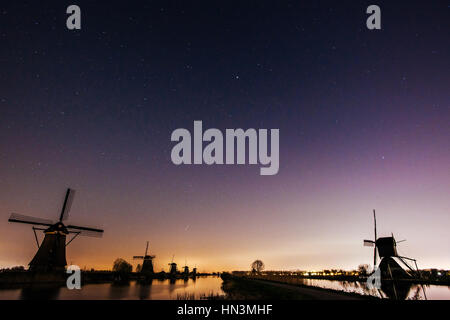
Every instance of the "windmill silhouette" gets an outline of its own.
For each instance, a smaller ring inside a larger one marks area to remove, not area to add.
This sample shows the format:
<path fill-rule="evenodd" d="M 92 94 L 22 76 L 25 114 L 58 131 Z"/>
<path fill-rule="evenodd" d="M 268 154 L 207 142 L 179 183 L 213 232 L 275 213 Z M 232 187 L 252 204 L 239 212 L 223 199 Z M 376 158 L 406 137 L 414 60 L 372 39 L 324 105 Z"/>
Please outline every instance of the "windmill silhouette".
<path fill-rule="evenodd" d="M 67 220 L 69 216 L 69 212 L 75 195 L 75 190 L 68 188 L 65 197 L 62 209 L 57 222 L 50 220 L 13 213 L 7 221 L 15 223 L 20 223 L 33 225 L 32 229 L 34 233 L 36 242 L 39 249 L 29 264 L 29 270 L 39 272 L 48 272 L 63 271 L 67 265 L 66 256 L 66 247 L 79 235 L 84 236 L 101 237 L 104 231 L 101 229 L 70 224 L 66 226 L 63 222 Z M 40 245 L 38 239 L 36 232 L 38 230 L 43 231 L 45 237 Z M 73 233 L 73 237 L 66 243 L 66 236 Z"/>
<path fill-rule="evenodd" d="M 396 241 L 393 234 L 389 237 L 377 237 L 377 227 L 375 210 L 373 210 L 374 224 L 374 240 L 364 240 L 364 246 L 374 247 L 373 259 L 374 263 L 374 271 L 377 267 L 377 252 L 380 259 L 379 268 L 381 272 L 381 279 L 408 279 L 416 276 L 420 276 L 417 266 L 416 260 L 408 257 L 400 256 L 397 251 L 397 244 L 407 240 Z M 405 261 L 406 259 L 415 263 L 416 271 Z M 397 260 L 407 267 L 408 271 L 404 270 L 396 260 Z"/>
<path fill-rule="evenodd" d="M 167 264 L 170 266 L 170 271 L 168 272 L 172 275 L 175 275 L 177 272 L 177 265 L 174 261 L 174 254 L 172 257 L 171 263 Z"/>
<path fill-rule="evenodd" d="M 183 271 L 184 276 L 188 276 L 189 274 L 189 268 L 187 264 L 187 259 L 185 259 L 185 266 L 183 267 L 184 273 Z"/>
<path fill-rule="evenodd" d="M 143 256 L 133 256 L 133 259 L 136 260 L 143 260 L 141 271 L 142 274 L 153 274 L 154 272 L 153 259 L 156 257 L 153 255 L 148 255 L 148 251 L 149 243 L 147 240 L 146 244 L 145 255 Z"/>

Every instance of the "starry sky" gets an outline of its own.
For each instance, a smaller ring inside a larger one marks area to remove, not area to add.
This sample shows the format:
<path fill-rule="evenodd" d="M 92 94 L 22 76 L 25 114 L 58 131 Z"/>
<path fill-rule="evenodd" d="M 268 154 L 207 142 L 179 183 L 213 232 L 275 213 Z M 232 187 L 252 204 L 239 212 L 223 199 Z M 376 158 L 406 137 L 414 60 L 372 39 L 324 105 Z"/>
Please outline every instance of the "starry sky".
<path fill-rule="evenodd" d="M 366 9 L 373 1 L 167 1 L 76 1 L 1 1 L 0 12 L 0 266 L 27 265 L 36 249 L 31 226 L 7 223 L 10 212 L 51 219 L 58 218 L 66 187 L 77 189 L 70 222 L 104 227 L 104 238 L 78 238 L 68 247 L 67 261 L 82 267 L 111 268 L 115 258 L 143 254 L 148 239 L 157 270 L 167 269 L 173 254 L 179 264 L 197 265 L 200 271 L 248 269 L 254 258 L 264 260 L 267 269 L 290 269 L 355 268 L 361 263 L 372 263 L 372 251 L 361 243 L 373 237 L 372 208 L 377 210 L 379 236 L 396 235 L 401 255 L 417 258 L 420 268 L 450 268 L 450 196 L 450 85 L 450 9 L 448 1 L 376 1 L 382 12 L 382 30 L 368 31 Z M 203 128 L 280 128 L 280 170 L 276 176 L 259 176 L 259 165 L 211 166 L 175 166 L 170 160 L 172 131 L 179 127 L 193 130 L 193 120 L 203 120 Z M 81 6 L 81 30 L 66 30 L 66 7 L 72 3 Z"/>

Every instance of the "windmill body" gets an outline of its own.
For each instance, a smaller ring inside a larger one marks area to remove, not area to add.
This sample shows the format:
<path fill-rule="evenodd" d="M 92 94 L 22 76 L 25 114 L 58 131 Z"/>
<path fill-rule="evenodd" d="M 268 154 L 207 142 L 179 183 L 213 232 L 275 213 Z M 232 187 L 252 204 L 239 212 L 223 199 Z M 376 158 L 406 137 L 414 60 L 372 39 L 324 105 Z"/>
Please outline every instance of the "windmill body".
<path fill-rule="evenodd" d="M 189 268 L 187 264 L 187 259 L 185 259 L 185 266 L 183 266 L 183 276 L 187 277 L 188 275 L 189 277 Z"/>
<path fill-rule="evenodd" d="M 404 270 L 394 258 L 399 258 L 397 251 L 396 241 L 394 237 L 391 237 L 382 237 L 377 239 L 375 243 L 376 248 L 378 252 L 380 258 L 379 269 L 380 269 L 382 278 L 389 279 L 406 279 L 412 277 L 408 272 Z"/>
<path fill-rule="evenodd" d="M 170 269 L 169 273 L 173 275 L 177 273 L 177 264 L 173 262 L 169 264 L 170 268 Z"/>
<path fill-rule="evenodd" d="M 44 231 L 45 236 L 36 254 L 29 264 L 30 267 L 30 271 L 44 272 L 57 271 L 64 271 L 65 266 L 67 265 L 66 256 L 66 237 L 68 233 L 67 229 L 62 224 L 58 224 L 51 227 Z"/>
<path fill-rule="evenodd" d="M 29 264 L 29 270 L 35 272 L 55 272 L 64 271 L 67 264 L 66 257 L 66 248 L 78 235 L 85 236 L 101 237 L 103 233 L 102 229 L 72 225 L 66 225 L 62 222 L 67 220 L 72 202 L 74 197 L 75 191 L 68 188 L 64 201 L 61 213 L 59 219 L 56 223 L 50 220 L 27 216 L 12 213 L 8 221 L 15 223 L 20 223 L 32 225 L 32 229 L 38 246 L 38 250 L 34 257 Z M 45 237 L 40 245 L 35 231 L 43 231 Z M 66 237 L 71 233 L 72 237 L 67 243 Z"/>
<path fill-rule="evenodd" d="M 185 275 L 189 275 L 189 268 L 186 264 L 186 266 L 184 266 L 184 273 Z"/>
<path fill-rule="evenodd" d="M 385 257 L 393 257 L 398 256 L 395 239 L 392 235 L 392 237 L 382 237 L 377 239 L 375 244 L 378 251 L 378 253 L 381 259 Z"/>
<path fill-rule="evenodd" d="M 155 257 L 150 256 L 146 256 L 143 261 L 141 272 L 144 273 L 148 274 L 152 274 L 154 273 L 153 260 L 151 260 Z"/>
<path fill-rule="evenodd" d="M 148 252 L 148 248 L 149 242 L 147 241 L 146 249 L 145 252 L 144 256 L 135 256 L 132 258 L 136 260 L 138 259 L 142 259 L 143 261 L 141 269 L 141 273 L 145 275 L 153 274 L 154 272 L 153 259 L 156 257 L 153 255 L 149 255 Z"/>
<path fill-rule="evenodd" d="M 170 266 L 169 273 L 172 276 L 176 275 L 178 271 L 177 270 L 177 265 L 174 261 L 174 256 L 173 254 L 171 263 L 167 264 Z"/>

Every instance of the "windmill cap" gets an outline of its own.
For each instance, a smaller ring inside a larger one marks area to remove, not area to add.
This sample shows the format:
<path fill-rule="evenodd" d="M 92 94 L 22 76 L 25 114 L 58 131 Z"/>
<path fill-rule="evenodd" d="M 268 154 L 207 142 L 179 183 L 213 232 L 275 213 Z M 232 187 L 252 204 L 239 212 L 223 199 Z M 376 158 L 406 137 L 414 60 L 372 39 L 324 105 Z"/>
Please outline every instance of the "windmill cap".
<path fill-rule="evenodd" d="M 45 233 L 59 232 L 62 233 L 67 234 L 69 233 L 67 229 L 63 223 L 61 222 L 59 222 L 51 226 L 46 230 L 45 229 Z"/>

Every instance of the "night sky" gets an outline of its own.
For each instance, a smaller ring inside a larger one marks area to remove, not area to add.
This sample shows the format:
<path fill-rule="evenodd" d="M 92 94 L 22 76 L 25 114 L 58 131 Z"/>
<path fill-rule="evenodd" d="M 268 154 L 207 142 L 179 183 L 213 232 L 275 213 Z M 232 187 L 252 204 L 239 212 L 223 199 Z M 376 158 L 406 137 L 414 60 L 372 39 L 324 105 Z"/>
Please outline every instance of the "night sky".
<path fill-rule="evenodd" d="M 372 251 L 362 246 L 363 240 L 373 238 L 372 208 L 377 210 L 379 235 L 408 240 L 398 245 L 400 254 L 417 259 L 420 268 L 436 267 L 450 269 L 450 194 L 450 2 L 444 1 L 142 1 L 1 1 L 0 19 L 0 266 L 27 265 L 36 250 L 31 226 L 7 223 L 10 212 L 46 218 L 57 219 L 67 186 L 78 190 L 71 210 L 71 222 L 104 227 L 104 238 L 78 238 L 68 248 L 67 261 L 84 267 L 111 268 L 115 258 L 144 254 L 147 239 L 155 259 L 156 270 L 167 269 L 173 253 L 178 264 L 197 265 L 200 271 L 248 269 L 254 258 L 264 260 L 267 269 L 289 269 L 356 268 L 359 264 L 372 262 Z M 184 127 L 192 132 L 194 120 L 202 120 L 204 128 L 280 129 L 280 170 L 276 176 L 260 176 L 259 165 L 174 165 L 170 159 L 172 130 Z M 372 3 L 381 6 L 382 30 L 366 29 L 366 7 Z M 81 6 L 81 31 L 66 29 L 66 7 L 72 3 Z"/>

